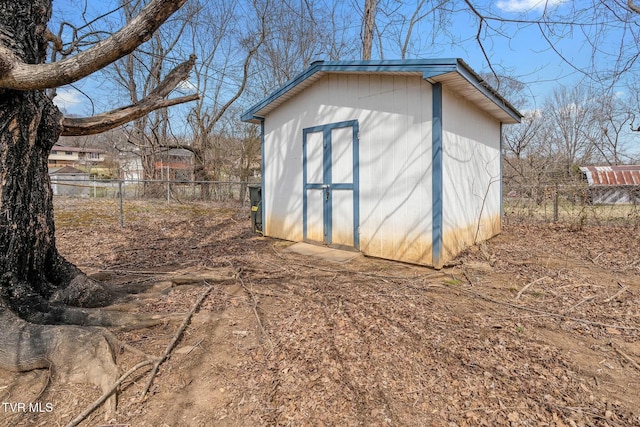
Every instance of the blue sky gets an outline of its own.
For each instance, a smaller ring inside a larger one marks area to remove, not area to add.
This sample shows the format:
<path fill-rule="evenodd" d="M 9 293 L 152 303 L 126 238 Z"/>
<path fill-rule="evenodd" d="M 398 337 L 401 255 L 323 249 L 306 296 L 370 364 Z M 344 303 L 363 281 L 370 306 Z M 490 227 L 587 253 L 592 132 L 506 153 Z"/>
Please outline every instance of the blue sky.
<path fill-rule="evenodd" d="M 531 103 L 530 108 L 537 108 L 554 88 L 561 84 L 572 85 L 582 80 L 588 84 L 590 80 L 584 76 L 594 63 L 601 69 L 610 68 L 612 59 L 609 55 L 618 52 L 622 29 L 613 29 L 610 34 L 599 34 L 597 41 L 600 54 L 593 62 L 591 46 L 586 41 L 585 33 L 593 30 L 588 26 L 578 30 L 570 31 L 566 28 L 562 38 L 556 41 L 553 48 L 544 40 L 536 25 L 524 23 L 502 23 L 490 20 L 483 33 L 483 45 L 493 68 L 496 72 L 514 77 L 528 85 Z M 431 20 L 425 19 L 414 28 L 416 44 L 407 57 L 460 57 L 478 72 L 490 71 L 487 62 L 475 38 L 478 30 L 478 20 L 468 12 L 455 12 L 445 29 L 448 34 L 441 34 L 435 38 L 435 44 L 426 36 L 431 30 Z M 538 20 L 545 10 L 548 19 L 562 19 L 574 10 L 589 5 L 587 0 L 570 1 L 566 0 L 474 0 L 473 5 L 482 13 L 521 21 Z M 73 22 L 80 22 L 82 12 L 89 19 L 100 15 L 113 8 L 115 0 L 90 1 L 85 5 L 85 0 L 54 0 L 54 23 L 61 18 Z M 91 115 L 92 107 L 85 96 L 70 88 L 61 88 L 58 93 L 57 103 L 69 114 Z M 107 100 L 109 90 L 104 81 L 94 79 L 77 83 L 80 89 L 92 96 L 96 112 L 111 108 L 116 104 L 113 99 Z M 397 43 L 391 41 L 390 31 L 383 33 L 384 45 L 383 50 L 385 59 L 394 59 L 398 57 Z M 358 18 L 344 24 L 349 31 L 360 32 Z M 364 0 L 354 0 L 343 4 L 347 8 L 364 3 Z M 460 2 L 455 6 L 458 11 L 467 6 Z M 113 22 L 99 21 L 101 25 L 113 25 Z M 580 15 L 577 19 L 585 21 L 589 16 Z M 412 10 L 407 9 L 406 15 L 411 16 Z M 326 0 L 328 8 L 332 0 Z M 573 64 L 567 64 L 561 56 Z M 53 26 L 55 33 L 58 26 Z"/>

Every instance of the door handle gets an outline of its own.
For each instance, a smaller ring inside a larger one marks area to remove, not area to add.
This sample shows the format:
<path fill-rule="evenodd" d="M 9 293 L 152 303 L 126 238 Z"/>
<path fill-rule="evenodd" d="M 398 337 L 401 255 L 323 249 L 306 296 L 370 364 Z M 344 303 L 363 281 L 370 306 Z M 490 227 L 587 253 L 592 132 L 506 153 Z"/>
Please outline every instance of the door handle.
<path fill-rule="evenodd" d="M 324 189 L 325 195 L 325 200 L 327 201 L 329 200 L 330 192 L 330 185 L 326 184 L 321 187 Z"/>

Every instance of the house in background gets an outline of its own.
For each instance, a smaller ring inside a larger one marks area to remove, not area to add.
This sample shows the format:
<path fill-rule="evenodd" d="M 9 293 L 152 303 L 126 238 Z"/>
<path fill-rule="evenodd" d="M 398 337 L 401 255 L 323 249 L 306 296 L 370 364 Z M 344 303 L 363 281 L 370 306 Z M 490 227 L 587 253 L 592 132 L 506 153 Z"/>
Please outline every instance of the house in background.
<path fill-rule="evenodd" d="M 60 168 L 65 166 L 69 166 L 77 168 L 82 167 L 86 168 L 87 170 L 104 162 L 105 160 L 105 151 L 100 149 L 75 147 L 54 145 L 48 158 L 48 165 L 50 169 Z"/>
<path fill-rule="evenodd" d="M 265 235 L 293 241 L 307 241 L 351 247 L 371 256 L 440 267 L 470 245 L 489 238 L 501 231 L 501 152 L 502 124 L 519 123 L 522 115 L 486 83 L 460 59 L 426 59 L 420 60 L 315 62 L 309 68 L 242 114 L 243 121 L 260 124 L 262 131 L 262 184 L 263 230 Z"/>
<path fill-rule="evenodd" d="M 588 192 L 590 200 L 592 204 L 640 204 L 640 165 L 617 165 L 613 166 L 585 166 L 580 168 L 583 177 L 588 183 Z"/>
<path fill-rule="evenodd" d="M 137 182 L 144 179 L 144 171 L 140 155 L 136 152 L 120 152 L 118 156 L 119 174 L 119 178 L 128 182 Z"/>

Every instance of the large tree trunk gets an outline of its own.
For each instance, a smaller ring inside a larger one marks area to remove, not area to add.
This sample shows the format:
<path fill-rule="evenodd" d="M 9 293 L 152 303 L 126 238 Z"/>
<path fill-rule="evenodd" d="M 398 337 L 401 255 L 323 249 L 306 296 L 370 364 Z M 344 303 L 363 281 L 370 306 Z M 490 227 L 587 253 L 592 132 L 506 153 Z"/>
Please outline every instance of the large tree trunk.
<path fill-rule="evenodd" d="M 52 195 L 47 166 L 47 160 L 51 149 L 62 131 L 62 115 L 43 91 L 19 91 L 0 89 L 0 243 L 1 295 L 11 309 L 25 319 L 48 322 L 61 322 L 65 320 L 57 317 L 62 311 L 52 309 L 52 301 L 81 306 L 97 306 L 107 302 L 109 296 L 56 251 Z M 14 53 L 27 63 L 44 63 L 46 51 L 44 32 L 50 9 L 50 1 L 14 0 L 0 4 L 0 14 L 3 18 L 0 28 L 0 34 L 13 34 Z M 34 22 L 36 30 L 33 34 Z"/>
<path fill-rule="evenodd" d="M 0 97 L 0 168 L 2 172 L 0 184 L 0 266 L 2 273 L 0 284 L 2 295 L 12 309 L 27 319 L 50 312 L 48 300 L 55 300 L 73 305 L 94 306 L 107 303 L 106 294 L 96 285 L 92 283 L 74 266 L 65 260 L 56 250 L 52 195 L 47 167 L 47 157 L 61 130 L 61 114 L 42 91 L 5 91 Z M 45 321 L 57 321 L 49 315 Z"/>
<path fill-rule="evenodd" d="M 45 93 L 43 88 L 55 87 L 78 80 L 131 52 L 150 37 L 165 20 L 183 4 L 185 0 L 151 0 L 135 20 L 102 42 L 74 56 L 53 64 L 45 64 L 48 34 L 47 25 L 51 11 L 51 0 L 1 0 L 0 5 L 0 141 L 0 368 L 20 371 L 55 366 L 57 374 L 63 381 L 92 382 L 106 390 L 115 380 L 118 372 L 107 336 L 102 330 L 71 325 L 92 325 L 131 324 L 140 319 L 136 316 L 82 308 L 103 306 L 112 301 L 116 294 L 89 278 L 59 254 L 56 248 L 52 193 L 47 166 L 50 150 L 61 134 L 80 135 L 102 132 L 161 108 L 196 99 L 196 95 L 165 99 L 181 80 L 187 76 L 195 61 L 194 56 L 171 71 L 150 94 L 138 103 L 91 118 L 66 120 Z M 115 407 L 115 397 L 111 396 L 111 410 Z"/>
<path fill-rule="evenodd" d="M 47 160 L 51 149 L 62 131 L 62 115 L 42 90 L 20 91 L 0 89 L 0 368 L 18 371 L 45 368 L 55 365 L 58 377 L 65 381 L 91 382 L 106 390 L 117 378 L 118 371 L 108 342 L 100 331 L 70 326 L 53 326 L 49 324 L 107 324 L 98 312 L 71 307 L 102 305 L 110 300 L 110 294 L 61 256 L 56 249 L 52 194 L 47 167 Z M 51 8 L 51 0 L 12 0 L 0 2 L 0 43 L 12 49 L 16 56 L 26 63 L 36 64 L 44 62 L 46 51 L 44 33 Z M 115 409 L 115 396 L 109 400 L 107 415 Z"/>

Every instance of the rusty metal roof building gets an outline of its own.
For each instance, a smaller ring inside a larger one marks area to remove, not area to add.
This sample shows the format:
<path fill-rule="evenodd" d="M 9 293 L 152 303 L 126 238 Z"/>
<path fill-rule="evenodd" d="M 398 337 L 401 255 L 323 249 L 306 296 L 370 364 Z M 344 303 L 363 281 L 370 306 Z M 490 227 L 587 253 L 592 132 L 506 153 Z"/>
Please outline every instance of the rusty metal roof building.
<path fill-rule="evenodd" d="M 614 166 L 588 166 L 580 167 L 581 171 L 587 179 L 589 186 L 640 186 L 640 165 L 618 165 Z"/>

